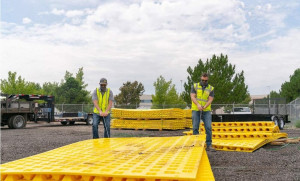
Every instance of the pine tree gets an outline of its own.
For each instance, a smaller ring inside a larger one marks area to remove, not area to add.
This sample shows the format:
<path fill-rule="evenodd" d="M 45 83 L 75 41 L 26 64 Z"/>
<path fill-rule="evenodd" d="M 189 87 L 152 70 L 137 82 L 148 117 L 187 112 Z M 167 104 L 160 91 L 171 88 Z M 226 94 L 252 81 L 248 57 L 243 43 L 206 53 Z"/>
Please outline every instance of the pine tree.
<path fill-rule="evenodd" d="M 235 70 L 235 65 L 228 63 L 228 59 L 227 55 L 222 54 L 219 56 L 213 55 L 211 59 L 207 59 L 204 63 L 200 58 L 197 65 L 194 68 L 188 67 L 187 71 L 189 75 L 185 84 L 184 82 L 184 91 L 182 94 L 183 99 L 189 104 L 191 104 L 191 100 L 190 96 L 191 86 L 195 83 L 200 82 L 201 75 L 205 72 L 209 74 L 209 84 L 213 86 L 215 95 L 213 103 L 215 104 L 238 103 L 243 103 L 251 101 L 249 98 L 250 96 L 248 92 L 248 87 L 245 83 L 244 72 L 236 73 Z"/>

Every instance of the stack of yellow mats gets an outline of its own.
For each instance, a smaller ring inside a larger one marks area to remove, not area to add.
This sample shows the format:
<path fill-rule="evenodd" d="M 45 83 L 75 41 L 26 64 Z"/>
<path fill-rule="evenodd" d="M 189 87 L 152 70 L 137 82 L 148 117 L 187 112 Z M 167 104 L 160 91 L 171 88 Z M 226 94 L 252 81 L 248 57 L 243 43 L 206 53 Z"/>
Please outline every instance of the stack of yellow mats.
<path fill-rule="evenodd" d="M 184 117 L 186 121 L 186 123 L 185 127 L 188 128 L 192 128 L 192 110 L 190 109 L 185 109 L 183 110 L 184 114 Z"/>
<path fill-rule="evenodd" d="M 1 175 L 1 181 L 131 181 L 142 180 L 146 181 L 161 180 L 193 181 L 206 180 L 214 180 L 213 173 L 204 147 L 205 141 L 205 136 L 182 136 L 180 137 L 171 137 L 119 138 L 97 139 L 82 141 L 33 156 L 2 164 L 0 169 Z"/>
<path fill-rule="evenodd" d="M 183 117 L 183 111 L 184 110 L 175 108 L 173 109 L 157 109 L 145 110 L 123 109 L 112 109 L 112 117 L 115 119 L 112 119 L 112 123 L 111 127 L 113 128 L 132 129 L 160 129 L 158 130 L 167 129 L 173 129 L 171 130 L 180 129 L 184 129 L 186 123 L 184 118 Z"/>
<path fill-rule="evenodd" d="M 275 125 L 274 122 L 269 122 L 265 121 L 263 122 L 223 122 L 219 123 L 219 122 L 212 123 L 212 129 L 213 147 L 217 149 L 217 150 L 236 151 L 252 152 L 262 146 L 279 138 L 286 138 L 288 134 L 284 133 L 280 133 L 279 127 Z M 202 122 L 199 131 L 201 134 L 205 134 L 204 124 Z M 192 135 L 192 131 L 183 132 L 188 135 Z"/>

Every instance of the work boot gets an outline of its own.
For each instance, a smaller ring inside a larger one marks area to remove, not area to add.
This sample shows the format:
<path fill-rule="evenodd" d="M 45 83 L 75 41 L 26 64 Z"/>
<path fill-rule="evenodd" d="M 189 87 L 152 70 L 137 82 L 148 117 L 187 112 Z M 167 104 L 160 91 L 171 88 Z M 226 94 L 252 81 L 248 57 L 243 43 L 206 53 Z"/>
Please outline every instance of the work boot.
<path fill-rule="evenodd" d="M 207 146 L 206 151 L 215 152 L 217 151 L 210 145 L 211 146 Z"/>

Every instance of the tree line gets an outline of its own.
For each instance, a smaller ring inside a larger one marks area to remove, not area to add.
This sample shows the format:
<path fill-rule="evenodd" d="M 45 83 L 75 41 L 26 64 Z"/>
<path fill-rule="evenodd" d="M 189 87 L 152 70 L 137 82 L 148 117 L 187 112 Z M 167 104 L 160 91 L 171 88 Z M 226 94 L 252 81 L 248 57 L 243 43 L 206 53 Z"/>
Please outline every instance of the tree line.
<path fill-rule="evenodd" d="M 213 55 L 210 59 L 203 61 L 199 58 L 197 65 L 193 67 L 189 66 L 187 69 L 188 76 L 186 81 L 184 84 L 184 91 L 181 93 L 177 92 L 172 80 L 166 80 L 163 76 L 159 76 L 153 84 L 156 93 L 152 97 L 152 108 L 164 108 L 173 107 L 184 108 L 191 104 L 190 93 L 192 85 L 200 81 L 201 74 L 205 72 L 209 73 L 209 84 L 215 87 L 214 92 L 215 90 L 214 104 L 248 104 L 251 100 L 250 95 L 248 91 L 248 87 L 245 82 L 244 71 L 236 72 L 235 66 L 228 62 L 228 56 L 226 55 L 220 54 L 220 56 Z M 38 83 L 26 81 L 21 76 L 17 76 L 17 72 L 8 72 L 8 79 L 1 79 L 1 92 L 9 94 L 30 94 L 51 95 L 55 96 L 55 104 L 92 104 L 91 93 L 86 89 L 88 85 L 84 81 L 84 76 L 83 67 L 81 67 L 75 75 L 67 71 L 66 72 L 61 82 L 46 82 L 41 85 Z M 139 106 L 140 102 L 140 97 L 145 91 L 143 84 L 137 81 L 127 81 L 119 88 L 120 92 L 116 97 L 115 95 L 116 107 L 120 106 L 124 108 L 135 108 Z M 300 96 L 300 67 L 290 77 L 290 81 L 283 83 L 279 92 L 271 91 L 269 95 L 272 98 L 286 98 L 288 103 Z"/>

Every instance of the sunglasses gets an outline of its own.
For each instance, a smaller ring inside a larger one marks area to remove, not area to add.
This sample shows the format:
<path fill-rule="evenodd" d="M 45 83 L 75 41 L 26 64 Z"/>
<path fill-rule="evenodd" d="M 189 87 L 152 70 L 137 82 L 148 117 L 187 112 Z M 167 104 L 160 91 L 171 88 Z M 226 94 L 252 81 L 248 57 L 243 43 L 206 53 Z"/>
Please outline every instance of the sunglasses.
<path fill-rule="evenodd" d="M 208 80 L 205 80 L 201 79 L 202 82 L 208 82 Z"/>

